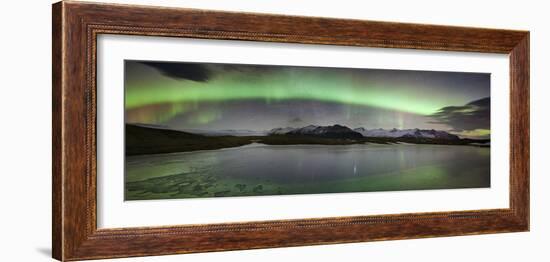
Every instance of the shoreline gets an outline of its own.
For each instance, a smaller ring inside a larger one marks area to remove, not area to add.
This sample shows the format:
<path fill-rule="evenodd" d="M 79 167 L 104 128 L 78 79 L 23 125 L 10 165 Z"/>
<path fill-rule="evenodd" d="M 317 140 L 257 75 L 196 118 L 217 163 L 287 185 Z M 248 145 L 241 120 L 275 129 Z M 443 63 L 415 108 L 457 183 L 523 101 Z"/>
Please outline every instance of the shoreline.
<path fill-rule="evenodd" d="M 275 147 L 282 146 L 351 146 L 355 145 L 376 146 L 416 146 L 420 145 L 443 146 L 468 146 L 486 148 L 490 148 L 490 145 L 484 145 L 476 143 L 451 144 L 439 143 L 416 143 L 397 141 L 382 143 L 364 141 L 360 141 L 348 143 L 298 143 L 264 143 L 263 141 L 254 139 L 256 140 L 250 140 L 250 143 L 239 145 L 216 148 L 201 149 L 193 150 L 187 150 L 183 149 L 178 151 L 173 151 L 161 153 L 148 153 L 124 155 L 127 157 L 134 157 L 155 155 L 174 154 L 184 154 L 231 150 L 263 146 L 271 146 Z"/>

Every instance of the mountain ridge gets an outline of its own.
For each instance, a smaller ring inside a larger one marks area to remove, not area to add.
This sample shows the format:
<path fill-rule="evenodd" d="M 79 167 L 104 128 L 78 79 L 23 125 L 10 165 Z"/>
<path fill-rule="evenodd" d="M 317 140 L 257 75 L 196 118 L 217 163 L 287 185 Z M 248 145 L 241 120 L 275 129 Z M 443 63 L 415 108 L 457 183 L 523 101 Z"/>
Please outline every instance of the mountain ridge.
<path fill-rule="evenodd" d="M 420 129 L 416 128 L 412 129 L 395 129 L 397 128 L 389 129 L 384 129 L 380 128 L 376 129 L 366 129 L 361 127 L 353 130 L 360 133 L 365 137 L 374 137 L 397 138 L 427 138 L 438 139 L 457 140 L 461 138 L 457 135 L 451 134 L 445 131 L 430 129 Z"/>
<path fill-rule="evenodd" d="M 346 126 L 336 124 L 331 126 L 321 126 L 309 125 L 301 128 L 297 128 L 283 134 L 286 135 L 311 136 L 331 138 L 351 138 L 349 139 L 358 138 L 363 138 L 363 136 L 359 133 Z"/>
<path fill-rule="evenodd" d="M 439 137 L 421 137 L 417 134 L 433 136 L 439 131 L 413 129 L 407 131 L 413 134 L 406 133 L 401 137 L 365 137 L 357 131 L 364 132 L 368 130 L 356 128 L 356 131 L 342 125 L 324 126 L 308 126 L 301 128 L 278 128 L 272 129 L 271 134 L 264 134 L 260 136 L 234 136 L 230 135 L 220 136 L 211 136 L 191 133 L 183 131 L 166 129 L 166 127 L 137 125 L 126 123 L 125 128 L 125 155 L 159 154 L 163 153 L 184 152 L 203 150 L 212 150 L 242 146 L 254 143 L 269 145 L 341 145 L 364 144 L 396 144 L 400 143 L 419 144 L 454 145 L 467 145 L 483 147 L 490 147 L 490 140 L 460 139 L 443 139 Z M 391 133 L 398 133 L 397 128 Z M 381 133 L 384 129 L 376 129 Z"/>
<path fill-rule="evenodd" d="M 352 129 L 342 125 L 335 124 L 335 125 L 324 126 L 310 125 L 304 127 L 294 128 L 290 127 L 280 128 L 275 128 L 267 132 L 267 135 L 306 135 L 323 137 L 342 138 L 361 138 L 365 137 L 382 138 L 425 138 L 451 140 L 457 140 L 461 139 L 457 135 L 451 134 L 445 131 L 430 129 L 420 129 L 416 128 L 412 129 L 384 129 L 380 128 L 376 129 L 366 129 L 362 127 Z"/>

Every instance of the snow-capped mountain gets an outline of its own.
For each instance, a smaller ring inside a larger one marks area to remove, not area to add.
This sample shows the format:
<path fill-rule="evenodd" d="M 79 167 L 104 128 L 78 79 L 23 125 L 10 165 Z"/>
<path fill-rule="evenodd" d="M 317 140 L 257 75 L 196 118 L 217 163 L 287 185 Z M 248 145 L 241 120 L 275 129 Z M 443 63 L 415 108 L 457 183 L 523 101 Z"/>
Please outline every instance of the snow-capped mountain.
<path fill-rule="evenodd" d="M 297 128 L 288 127 L 284 127 L 286 128 L 275 128 L 269 131 L 268 134 L 273 135 L 283 135 Z"/>
<path fill-rule="evenodd" d="M 456 140 L 461 139 L 457 136 L 449 133 L 448 132 L 431 129 L 432 130 L 414 129 L 393 129 L 389 130 L 378 128 L 380 129 L 366 129 L 361 127 L 353 130 L 359 133 L 365 137 L 378 137 L 401 138 L 426 138 L 439 139 Z"/>
<path fill-rule="evenodd" d="M 332 138 L 362 138 L 363 136 L 359 133 L 347 127 L 339 125 L 325 126 L 320 126 L 310 125 L 305 127 L 299 128 L 276 128 L 271 130 L 268 134 L 277 135 L 293 135 L 314 136 Z"/>

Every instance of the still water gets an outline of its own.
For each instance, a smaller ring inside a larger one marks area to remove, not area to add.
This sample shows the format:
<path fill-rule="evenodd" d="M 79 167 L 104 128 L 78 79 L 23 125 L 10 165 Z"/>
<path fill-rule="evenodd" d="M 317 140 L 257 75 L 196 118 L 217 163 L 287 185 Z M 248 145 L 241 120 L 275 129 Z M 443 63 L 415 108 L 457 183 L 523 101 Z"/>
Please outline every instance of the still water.
<path fill-rule="evenodd" d="M 296 194 L 353 192 L 438 189 L 490 187 L 490 148 L 485 148 L 470 146 L 422 145 L 302 145 L 276 145 L 251 144 L 246 146 L 217 150 L 150 155 L 126 157 L 125 197 L 128 200 L 237 196 Z"/>

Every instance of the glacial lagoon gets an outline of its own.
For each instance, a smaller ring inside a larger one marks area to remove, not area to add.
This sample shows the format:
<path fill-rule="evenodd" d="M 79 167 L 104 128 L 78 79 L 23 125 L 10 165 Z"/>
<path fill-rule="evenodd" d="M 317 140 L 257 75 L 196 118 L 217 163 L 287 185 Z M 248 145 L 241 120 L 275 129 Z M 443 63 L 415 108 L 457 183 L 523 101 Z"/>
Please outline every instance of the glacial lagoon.
<path fill-rule="evenodd" d="M 245 146 L 215 150 L 149 155 L 127 156 L 125 166 L 125 200 L 170 199 L 275 195 L 387 191 L 468 188 L 479 188 L 490 187 L 490 148 L 484 147 L 448 145 L 389 144 L 321 145 L 267 145 L 255 143 Z"/>

